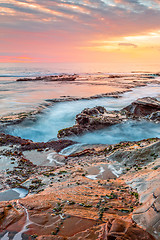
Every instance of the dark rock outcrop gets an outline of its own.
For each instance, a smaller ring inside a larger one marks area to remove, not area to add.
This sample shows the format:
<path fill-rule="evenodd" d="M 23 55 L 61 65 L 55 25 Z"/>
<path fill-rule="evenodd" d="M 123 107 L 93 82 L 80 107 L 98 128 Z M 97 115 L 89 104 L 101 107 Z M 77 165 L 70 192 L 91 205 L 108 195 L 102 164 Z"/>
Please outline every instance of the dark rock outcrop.
<path fill-rule="evenodd" d="M 81 113 L 76 116 L 76 123 L 74 126 L 64 129 L 60 130 L 58 133 L 58 138 L 62 138 L 67 136 L 78 135 L 83 134 L 84 132 L 96 130 L 113 125 L 118 124 L 129 119 L 137 119 L 139 120 L 144 119 L 152 121 L 159 122 L 160 120 L 160 101 L 154 98 L 147 97 L 145 98 L 139 99 L 132 103 L 128 106 L 119 111 L 107 111 L 104 107 L 100 106 L 96 106 L 96 107 L 90 109 L 88 108 L 84 109 Z"/>
<path fill-rule="evenodd" d="M 41 150 L 46 148 L 50 148 L 55 150 L 56 152 L 60 152 L 62 149 L 74 144 L 76 143 L 70 140 L 60 140 L 56 141 L 42 142 L 33 142 L 30 140 L 23 139 L 19 137 L 13 136 L 8 134 L 0 133 L 0 146 L 8 145 L 11 144 L 15 144 L 20 145 L 19 150 L 23 151 L 28 150 L 41 149 Z"/>
<path fill-rule="evenodd" d="M 141 98 L 136 100 L 136 101 L 132 103 L 128 106 L 123 109 L 124 111 L 125 109 L 126 113 L 132 116 L 142 117 L 152 114 L 152 113 L 160 110 L 160 100 L 159 102 L 156 98 L 146 97 L 145 98 Z"/>
<path fill-rule="evenodd" d="M 92 109 L 87 108 L 83 110 L 80 114 L 76 115 L 76 124 L 72 127 L 60 130 L 58 133 L 58 138 L 61 138 L 66 136 L 75 135 L 79 135 L 85 132 L 99 129 L 110 126 L 116 124 L 121 123 L 125 117 L 117 111 L 112 111 L 108 112 L 104 107 L 98 106 L 97 107 L 91 108 Z"/>
<path fill-rule="evenodd" d="M 78 125 L 89 127 L 90 129 L 95 128 L 97 129 L 97 126 L 109 126 L 114 124 L 119 123 L 122 121 L 122 117 L 119 115 L 118 117 L 118 112 L 114 111 L 110 112 L 107 112 L 105 108 L 100 106 L 96 106 L 98 107 L 90 108 L 92 109 L 87 108 L 82 111 L 81 113 L 76 116 L 76 121 Z"/>
<path fill-rule="evenodd" d="M 77 76 L 75 75 L 62 75 L 56 76 L 58 75 L 55 75 L 51 76 L 45 76 L 33 78 L 20 78 L 15 81 L 73 81 L 75 80 Z"/>

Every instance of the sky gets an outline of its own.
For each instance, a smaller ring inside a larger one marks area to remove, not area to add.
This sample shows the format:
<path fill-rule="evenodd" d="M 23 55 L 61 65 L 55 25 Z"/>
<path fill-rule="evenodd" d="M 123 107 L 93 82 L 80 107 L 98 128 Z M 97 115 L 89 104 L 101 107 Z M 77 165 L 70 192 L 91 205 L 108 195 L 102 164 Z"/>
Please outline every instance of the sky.
<path fill-rule="evenodd" d="M 154 64 L 160 61 L 160 0 L 74 0 L 6 0 L 0 0 L 0 62 L 125 62 L 140 62 Z"/>

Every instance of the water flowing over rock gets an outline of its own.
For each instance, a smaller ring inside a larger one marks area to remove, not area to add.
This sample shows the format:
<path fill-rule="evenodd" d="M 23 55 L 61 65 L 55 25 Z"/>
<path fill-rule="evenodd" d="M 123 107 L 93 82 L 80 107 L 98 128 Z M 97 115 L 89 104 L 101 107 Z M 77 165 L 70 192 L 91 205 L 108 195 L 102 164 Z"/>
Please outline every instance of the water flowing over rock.
<path fill-rule="evenodd" d="M 151 120 L 155 121 L 160 122 L 160 111 L 159 111 L 152 113 L 150 116 L 150 120 Z"/>
<path fill-rule="evenodd" d="M 80 114 L 76 115 L 76 123 L 74 126 L 64 129 L 60 130 L 58 133 L 58 138 L 62 138 L 67 136 L 78 135 L 83 134 L 84 132 L 96 130 L 123 122 L 128 120 L 129 119 L 135 119 L 140 120 L 144 119 L 152 121 L 159 122 L 160 120 L 160 101 L 154 98 L 149 97 L 145 97 L 145 98 L 138 99 L 134 102 L 132 103 L 128 106 L 119 111 L 107 111 L 105 108 L 101 106 L 97 106 L 93 108 L 87 108 L 83 110 Z"/>
<path fill-rule="evenodd" d="M 99 129 L 110 126 L 116 124 L 123 122 L 124 116 L 117 111 L 112 111 L 108 112 L 104 107 L 98 106 L 97 107 L 84 109 L 81 113 L 76 116 L 76 124 L 72 127 L 60 130 L 58 133 L 58 136 L 59 138 L 72 135 L 79 135 L 85 132 Z"/>

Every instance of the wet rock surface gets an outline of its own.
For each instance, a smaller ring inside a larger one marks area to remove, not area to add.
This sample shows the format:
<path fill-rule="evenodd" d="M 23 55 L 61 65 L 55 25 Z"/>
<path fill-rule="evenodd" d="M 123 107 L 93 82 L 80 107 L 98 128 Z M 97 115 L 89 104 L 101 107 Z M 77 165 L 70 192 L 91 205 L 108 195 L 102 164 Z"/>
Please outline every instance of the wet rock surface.
<path fill-rule="evenodd" d="M 107 160 L 112 162 L 114 167 L 114 162 L 115 164 L 115 168 L 118 163 L 120 164 L 117 166 L 121 166 L 123 168 L 123 172 L 126 172 L 132 170 L 137 170 L 137 171 L 142 169 L 142 167 L 146 166 L 151 162 L 153 162 L 154 164 L 155 158 L 156 160 L 159 155 L 160 151 L 160 141 L 157 141 L 153 139 L 153 140 L 152 144 L 148 144 L 148 146 L 144 145 L 142 144 L 144 143 L 140 143 L 140 148 L 137 148 L 135 144 L 135 149 L 134 147 L 126 150 L 120 151 L 118 150 L 110 154 L 107 158 Z"/>
<path fill-rule="evenodd" d="M 51 103 L 47 102 L 44 103 L 39 105 L 35 110 L 23 112 L 17 113 L 18 114 L 13 113 L 9 115 L 0 117 L 0 130 L 1 128 L 3 132 L 5 128 L 5 126 L 9 125 L 18 124 L 22 122 L 26 119 L 32 122 L 36 121 L 37 119 L 37 115 L 42 113 L 44 110 L 45 109 L 51 106 Z"/>

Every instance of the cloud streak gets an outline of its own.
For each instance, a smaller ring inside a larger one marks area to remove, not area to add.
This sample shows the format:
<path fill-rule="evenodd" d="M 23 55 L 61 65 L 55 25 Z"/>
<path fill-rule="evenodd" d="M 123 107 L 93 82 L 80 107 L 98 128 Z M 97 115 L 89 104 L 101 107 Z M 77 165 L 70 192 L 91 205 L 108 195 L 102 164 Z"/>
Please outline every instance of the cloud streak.
<path fill-rule="evenodd" d="M 69 29 L 77 30 L 75 29 L 81 24 L 85 31 L 87 25 L 91 29 L 95 31 L 100 32 L 103 34 L 114 32 L 114 29 L 122 24 L 120 28 L 123 32 L 126 28 L 129 30 L 128 26 L 132 27 L 129 31 L 135 30 L 134 27 L 136 24 L 137 29 L 142 30 L 143 28 L 147 29 L 153 28 L 157 28 L 158 22 L 160 19 L 160 9 L 158 8 L 159 4 L 155 1 L 150 1 L 153 3 L 146 5 L 142 0 L 140 4 L 140 2 L 136 0 L 128 1 L 130 0 L 101 1 L 95 0 L 88 0 L 78 1 L 78 3 L 74 1 L 66 1 L 60 0 L 56 1 L 46 0 L 25 1 L 15 0 L 10 0 L 6 1 L 0 0 L 0 7 L 5 15 L 8 16 L 8 27 L 12 20 L 16 21 L 19 26 L 18 20 L 21 20 L 21 26 L 26 20 L 28 23 L 28 28 L 31 28 L 35 25 L 39 24 L 39 22 L 46 24 L 48 21 L 47 29 L 51 27 L 49 23 L 55 24 L 51 26 L 59 28 L 59 23 L 57 24 L 54 22 L 62 22 L 61 26 L 65 31 L 68 27 L 67 22 L 70 26 Z M 22 13 L 31 14 L 28 18 L 22 18 Z M 44 29 L 42 23 L 42 31 Z M 29 23 L 33 23 L 30 26 Z"/>
<path fill-rule="evenodd" d="M 13 47 L 19 52 L 26 53 L 26 48 L 30 55 L 29 47 L 25 45 L 28 43 L 34 54 L 38 54 L 38 51 L 42 51 L 42 48 L 46 48 L 46 53 L 50 59 L 51 55 L 48 51 L 49 46 L 55 52 L 59 50 L 62 59 L 71 49 L 80 54 L 77 49 L 84 49 L 90 44 L 90 49 L 96 47 L 97 52 L 97 45 L 90 43 L 93 41 L 102 42 L 99 49 L 103 49 L 104 41 L 109 42 L 110 48 L 106 46 L 106 49 L 115 50 L 123 47 L 135 49 L 141 47 L 143 38 L 144 42 L 145 42 L 150 33 L 157 33 L 160 29 L 160 2 L 157 0 L 101 0 L 81 0 L 77 1 L 69 0 L 7 0 L 0 0 L 0 39 L 1 43 L 0 50 L 2 53 L 9 48 L 11 52 Z M 158 32 L 156 45 L 157 43 L 158 46 L 159 34 Z M 138 36 L 142 37 L 139 45 L 139 41 Z M 155 44 L 155 39 L 152 39 L 153 44 Z M 37 46 L 35 46 L 35 42 L 37 42 Z M 12 47 L 11 44 L 11 38 L 12 40 Z"/>
<path fill-rule="evenodd" d="M 120 43 L 117 45 L 127 47 L 132 47 L 136 48 L 139 47 L 135 44 L 129 43 Z"/>

